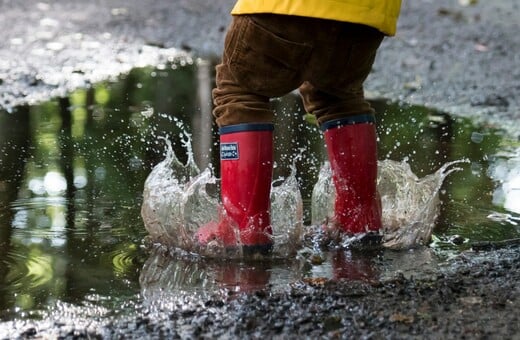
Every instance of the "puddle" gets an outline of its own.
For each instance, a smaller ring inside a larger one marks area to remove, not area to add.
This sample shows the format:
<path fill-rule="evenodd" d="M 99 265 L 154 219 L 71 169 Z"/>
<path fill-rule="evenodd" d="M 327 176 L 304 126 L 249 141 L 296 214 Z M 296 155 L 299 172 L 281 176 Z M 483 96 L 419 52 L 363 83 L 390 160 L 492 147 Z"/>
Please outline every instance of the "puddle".
<path fill-rule="evenodd" d="M 379 158 L 408 163 L 412 171 L 420 178 L 433 173 L 446 163 L 467 158 L 470 163 L 458 165 L 462 170 L 450 174 L 442 186 L 439 197 L 441 203 L 430 247 L 398 252 L 386 250 L 368 254 L 338 250 L 279 261 L 248 263 L 237 261 L 223 264 L 213 260 L 202 260 L 189 256 L 172 259 L 159 250 L 149 253 L 141 241 L 147 234 L 140 213 L 144 183 L 152 168 L 164 158 L 166 147 L 163 137 L 171 140 L 175 153 L 184 164 L 188 158 L 181 142 L 184 130 L 192 132 L 194 159 L 202 170 L 209 164 L 218 164 L 215 129 L 211 124 L 210 109 L 211 67 L 206 63 L 181 66 L 137 69 L 113 83 L 101 83 L 87 90 L 75 91 L 65 98 L 29 107 L 19 107 L 12 113 L 0 112 L 0 252 L 5 255 L 0 260 L 0 319 L 4 321 L 46 318 L 53 311 L 59 310 L 62 314 L 101 319 L 120 314 L 131 314 L 135 304 L 154 304 L 164 297 L 187 293 L 242 291 L 247 292 L 261 288 L 282 289 L 288 284 L 304 279 L 337 278 L 352 280 L 381 280 L 399 271 L 409 275 L 430 275 L 442 261 L 478 242 L 500 242 L 520 237 L 520 144 L 487 126 L 475 126 L 469 121 L 419 107 L 408 107 L 382 101 L 372 102 L 378 112 Z M 319 129 L 302 119 L 303 111 L 296 95 L 290 95 L 272 102 L 277 113 L 275 180 L 289 177 L 293 163 L 303 202 L 303 225 L 311 224 L 311 196 L 325 155 Z"/>

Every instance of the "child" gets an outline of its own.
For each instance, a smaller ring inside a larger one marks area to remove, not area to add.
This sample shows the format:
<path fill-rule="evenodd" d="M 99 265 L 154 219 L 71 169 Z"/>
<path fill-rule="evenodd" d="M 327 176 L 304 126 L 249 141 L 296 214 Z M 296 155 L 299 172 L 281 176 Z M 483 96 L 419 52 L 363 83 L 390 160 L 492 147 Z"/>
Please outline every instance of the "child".
<path fill-rule="evenodd" d="M 282 96 L 295 89 L 299 89 L 306 111 L 315 115 L 324 135 L 336 190 L 335 214 L 329 225 L 351 235 L 381 229 L 381 207 L 376 188 L 377 160 L 374 112 L 364 97 L 363 84 L 371 69 L 378 48 L 384 36 L 394 34 L 401 4 L 399 0 L 238 0 L 232 11 L 233 19 L 226 36 L 222 62 L 216 68 L 216 88 L 212 91 L 215 107 L 213 113 L 220 130 L 221 182 L 221 196 L 225 213 L 220 219 L 202 227 L 198 232 L 198 241 L 203 245 L 215 239 L 227 246 L 241 245 L 245 251 L 267 252 L 272 246 L 269 206 L 273 159 L 273 114 L 269 106 L 270 98 Z M 234 236 L 236 227 L 239 231 L 239 240 Z"/>

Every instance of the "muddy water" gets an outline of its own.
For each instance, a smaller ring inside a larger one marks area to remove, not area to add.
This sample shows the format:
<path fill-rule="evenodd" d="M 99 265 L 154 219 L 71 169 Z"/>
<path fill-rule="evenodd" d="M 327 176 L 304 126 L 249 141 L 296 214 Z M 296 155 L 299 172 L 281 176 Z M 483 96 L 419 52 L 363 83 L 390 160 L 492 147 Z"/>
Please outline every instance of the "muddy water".
<path fill-rule="evenodd" d="M 476 242 L 497 242 L 520 237 L 519 202 L 520 155 L 518 142 L 489 127 L 473 125 L 468 121 L 419 107 L 407 107 L 381 101 L 373 103 L 378 112 L 379 158 L 406 162 L 417 176 L 422 177 L 434 172 L 447 162 L 468 158 L 469 163 L 460 165 L 462 170 L 448 175 L 440 191 L 440 209 L 430 247 L 403 252 L 383 251 L 366 253 L 338 250 L 316 253 L 311 250 L 296 260 L 251 263 L 236 261 L 199 260 L 189 254 L 175 260 L 164 256 L 165 250 L 146 251 L 142 240 L 147 235 L 140 213 L 144 181 L 154 166 L 164 158 L 166 147 L 161 135 L 171 140 L 174 151 L 183 163 L 187 161 L 185 147 L 182 142 L 185 131 L 191 131 L 195 160 L 202 169 L 209 164 L 217 164 L 215 128 L 208 128 L 210 68 L 203 64 L 135 70 L 117 82 L 99 84 L 87 90 L 79 90 L 64 98 L 29 107 L 19 107 L 13 114 L 0 111 L 0 254 L 0 318 L 4 320 L 42 318 L 58 313 L 60 317 L 103 318 L 132 312 L 134 304 L 154 304 L 165 295 L 223 290 L 250 291 L 261 288 L 281 289 L 298 279 L 341 278 L 355 280 L 374 280 L 391 275 L 398 270 L 412 276 L 432 272 L 448 257 L 470 247 Z M 311 224 L 311 195 L 324 159 L 323 144 L 318 129 L 302 118 L 304 113 L 296 95 L 290 95 L 272 102 L 277 114 L 275 179 L 288 178 L 294 163 L 303 201 L 303 225 Z"/>

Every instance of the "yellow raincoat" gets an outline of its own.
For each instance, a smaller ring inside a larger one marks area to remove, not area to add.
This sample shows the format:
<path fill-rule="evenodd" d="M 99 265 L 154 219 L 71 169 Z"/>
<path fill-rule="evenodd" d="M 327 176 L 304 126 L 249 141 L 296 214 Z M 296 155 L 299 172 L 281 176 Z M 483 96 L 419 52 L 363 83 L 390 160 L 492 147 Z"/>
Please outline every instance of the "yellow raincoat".
<path fill-rule="evenodd" d="M 394 35 L 396 30 L 396 26 L 401 4 L 401 0 L 238 0 L 235 5 L 231 13 L 232 15 L 262 13 L 269 13 L 302 16 L 320 18 L 362 24 L 373 27 L 388 35 Z"/>

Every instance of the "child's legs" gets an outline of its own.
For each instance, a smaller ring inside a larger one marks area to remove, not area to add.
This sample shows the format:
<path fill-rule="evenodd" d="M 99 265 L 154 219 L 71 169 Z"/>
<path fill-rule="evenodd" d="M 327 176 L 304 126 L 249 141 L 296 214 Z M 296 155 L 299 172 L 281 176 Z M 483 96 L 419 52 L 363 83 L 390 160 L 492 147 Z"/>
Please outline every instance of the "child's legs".
<path fill-rule="evenodd" d="M 336 40 L 331 42 L 325 42 L 320 47 L 320 41 L 316 42 L 315 49 L 322 51 L 311 58 L 305 76 L 305 81 L 299 89 L 306 111 L 315 115 L 320 124 L 332 120 L 343 118 L 349 116 L 374 112 L 364 97 L 363 84 L 370 72 L 378 49 L 383 38 L 383 33 L 367 26 L 344 23 L 341 27 L 341 32 L 336 36 Z"/>
<path fill-rule="evenodd" d="M 312 48 L 308 40 L 308 35 L 301 31 L 303 18 L 289 16 L 265 15 L 241 15 L 234 17 L 226 36 L 222 63 L 217 66 L 216 87 L 213 91 L 213 96 L 215 107 L 213 113 L 219 126 L 231 125 L 242 123 L 273 123 L 273 115 L 269 103 L 270 98 L 282 96 L 295 89 L 303 82 L 302 76 L 305 66 L 308 61 Z"/>

